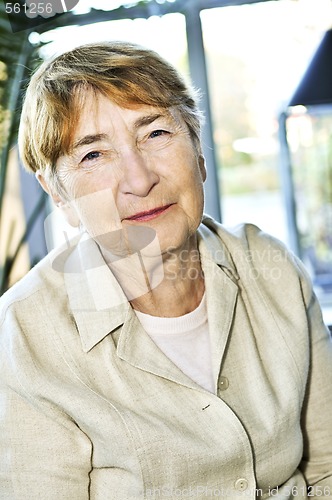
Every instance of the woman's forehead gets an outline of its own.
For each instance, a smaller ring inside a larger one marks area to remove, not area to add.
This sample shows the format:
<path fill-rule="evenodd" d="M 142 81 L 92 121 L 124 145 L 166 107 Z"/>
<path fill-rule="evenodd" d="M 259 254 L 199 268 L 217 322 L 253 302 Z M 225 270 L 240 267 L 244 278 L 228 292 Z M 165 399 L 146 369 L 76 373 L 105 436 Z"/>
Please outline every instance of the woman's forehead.
<path fill-rule="evenodd" d="M 71 139 L 69 147 L 70 150 L 81 144 L 85 137 L 98 134 L 99 136 L 106 135 L 112 136 L 125 128 L 133 132 L 139 131 L 140 129 L 155 123 L 170 123 L 181 125 L 181 119 L 180 114 L 176 109 L 163 108 L 142 104 L 132 104 L 124 107 L 114 102 L 111 98 L 100 93 L 95 93 L 89 92 L 81 103 L 74 122 L 77 125 L 72 130 Z"/>

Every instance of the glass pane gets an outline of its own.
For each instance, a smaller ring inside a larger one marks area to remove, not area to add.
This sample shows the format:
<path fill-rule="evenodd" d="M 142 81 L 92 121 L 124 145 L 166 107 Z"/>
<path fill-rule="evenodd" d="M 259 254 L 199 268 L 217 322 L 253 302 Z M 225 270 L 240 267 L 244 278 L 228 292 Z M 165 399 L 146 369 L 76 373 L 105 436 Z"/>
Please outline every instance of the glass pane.
<path fill-rule="evenodd" d="M 308 114 L 303 107 L 303 114 L 293 114 L 287 120 L 287 134 L 291 155 L 291 160 L 293 179 L 295 190 L 296 212 L 302 258 L 311 273 L 318 292 L 322 294 L 332 294 L 332 137 L 331 133 L 332 125 L 332 107 L 321 110 L 319 106 L 312 106 Z M 294 108 L 295 113 L 298 108 Z"/>
<path fill-rule="evenodd" d="M 279 164 L 278 115 L 287 105 L 324 33 L 328 29 L 332 15 L 332 5 L 330 0 L 280 0 L 247 5 L 218 8 L 202 11 L 201 15 L 207 59 L 214 127 L 214 134 L 222 199 L 223 222 L 230 225 L 245 221 L 252 222 L 288 243 L 283 199 L 280 189 Z"/>

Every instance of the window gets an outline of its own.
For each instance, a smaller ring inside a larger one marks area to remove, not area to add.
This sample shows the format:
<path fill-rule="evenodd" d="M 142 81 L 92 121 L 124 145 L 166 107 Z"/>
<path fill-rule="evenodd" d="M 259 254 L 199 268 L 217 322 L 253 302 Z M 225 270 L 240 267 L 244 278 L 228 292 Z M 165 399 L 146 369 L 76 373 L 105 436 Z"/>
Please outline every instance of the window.
<path fill-rule="evenodd" d="M 213 118 L 215 147 L 218 164 L 223 220 L 225 224 L 230 225 L 245 221 L 255 223 L 263 229 L 287 242 L 287 234 L 283 199 L 280 186 L 279 163 L 278 116 L 288 103 L 325 31 L 330 27 L 329 22 L 332 17 L 332 6 L 330 0 L 317 0 L 313 2 L 306 0 L 281 0 L 247 5 L 218 8 L 201 11 L 201 16 L 208 70 L 211 106 Z"/>

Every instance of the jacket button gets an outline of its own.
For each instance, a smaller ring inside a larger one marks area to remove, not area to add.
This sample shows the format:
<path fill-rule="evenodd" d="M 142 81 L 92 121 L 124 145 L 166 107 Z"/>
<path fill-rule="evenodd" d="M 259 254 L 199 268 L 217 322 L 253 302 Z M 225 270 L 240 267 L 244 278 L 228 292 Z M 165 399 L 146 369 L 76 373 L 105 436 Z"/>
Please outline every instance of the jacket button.
<path fill-rule="evenodd" d="M 235 483 L 235 489 L 239 491 L 243 491 L 247 489 L 248 487 L 248 481 L 244 478 L 239 478 Z"/>
<path fill-rule="evenodd" d="M 229 381 L 227 377 L 221 376 L 219 380 L 219 383 L 218 387 L 219 391 L 223 391 L 227 389 L 229 386 Z"/>

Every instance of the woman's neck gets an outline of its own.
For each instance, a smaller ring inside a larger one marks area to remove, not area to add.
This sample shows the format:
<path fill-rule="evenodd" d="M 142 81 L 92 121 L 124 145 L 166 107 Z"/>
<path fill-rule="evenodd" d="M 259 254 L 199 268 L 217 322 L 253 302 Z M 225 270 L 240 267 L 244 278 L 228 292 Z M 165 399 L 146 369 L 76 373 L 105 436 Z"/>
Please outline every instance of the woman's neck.
<path fill-rule="evenodd" d="M 167 317 L 178 317 L 193 311 L 200 303 L 205 290 L 203 273 L 195 234 L 187 243 L 186 248 L 170 250 L 163 255 L 163 278 L 157 287 L 152 287 L 149 292 L 131 300 L 130 301 L 133 308 L 144 313 L 154 316 Z"/>

